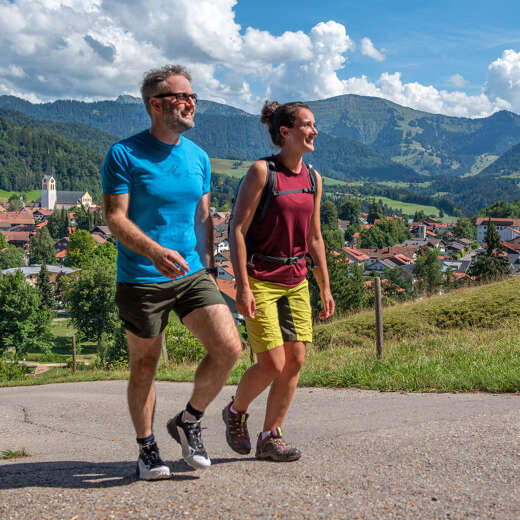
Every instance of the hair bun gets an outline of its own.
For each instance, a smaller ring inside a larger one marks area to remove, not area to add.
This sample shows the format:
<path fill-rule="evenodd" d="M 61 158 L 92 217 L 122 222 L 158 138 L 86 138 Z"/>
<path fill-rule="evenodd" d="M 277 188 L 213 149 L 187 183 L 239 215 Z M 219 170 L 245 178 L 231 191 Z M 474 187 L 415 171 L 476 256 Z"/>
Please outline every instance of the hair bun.
<path fill-rule="evenodd" d="M 273 115 L 277 109 L 281 106 L 277 101 L 272 101 L 266 100 L 263 106 L 261 113 L 261 123 L 269 125 L 271 122 Z"/>

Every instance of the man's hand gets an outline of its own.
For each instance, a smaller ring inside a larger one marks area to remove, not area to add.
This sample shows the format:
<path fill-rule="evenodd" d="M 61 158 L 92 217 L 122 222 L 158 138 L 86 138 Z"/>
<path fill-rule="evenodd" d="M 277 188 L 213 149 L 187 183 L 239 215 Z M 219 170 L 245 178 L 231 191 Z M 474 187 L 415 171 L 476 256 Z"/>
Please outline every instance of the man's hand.
<path fill-rule="evenodd" d="M 319 312 L 319 317 L 322 321 L 330 317 L 334 314 L 335 307 L 335 303 L 329 288 L 320 291 L 320 295 L 323 306 L 323 310 Z"/>
<path fill-rule="evenodd" d="M 186 274 L 190 270 L 188 265 L 182 256 L 177 251 L 161 247 L 151 255 L 150 259 L 159 272 L 166 277 L 173 279 Z"/>
<path fill-rule="evenodd" d="M 248 318 L 253 319 L 255 318 L 256 310 L 255 299 L 250 287 L 237 290 L 236 303 L 237 312 Z"/>

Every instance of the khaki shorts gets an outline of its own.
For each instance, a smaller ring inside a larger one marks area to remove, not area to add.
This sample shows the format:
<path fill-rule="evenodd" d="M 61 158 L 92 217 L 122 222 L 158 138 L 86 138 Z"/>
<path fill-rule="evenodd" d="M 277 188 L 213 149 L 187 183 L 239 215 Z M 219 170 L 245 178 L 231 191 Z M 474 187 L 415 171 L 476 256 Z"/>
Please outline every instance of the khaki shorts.
<path fill-rule="evenodd" d="M 254 319 L 245 318 L 248 336 L 253 352 L 258 353 L 267 351 L 282 345 L 287 341 L 312 342 L 312 319 L 307 279 L 296 286 L 288 287 L 271 282 L 261 281 L 249 276 L 249 285 L 254 295 L 257 313 Z"/>
<path fill-rule="evenodd" d="M 167 282 L 144 284 L 117 283 L 115 300 L 119 310 L 119 316 L 127 330 L 142 338 L 150 338 L 158 336 L 167 325 L 169 315 L 172 310 L 182 319 L 195 309 L 217 304 L 225 304 L 223 297 L 211 278 L 205 271 L 205 269 L 180 279 Z"/>

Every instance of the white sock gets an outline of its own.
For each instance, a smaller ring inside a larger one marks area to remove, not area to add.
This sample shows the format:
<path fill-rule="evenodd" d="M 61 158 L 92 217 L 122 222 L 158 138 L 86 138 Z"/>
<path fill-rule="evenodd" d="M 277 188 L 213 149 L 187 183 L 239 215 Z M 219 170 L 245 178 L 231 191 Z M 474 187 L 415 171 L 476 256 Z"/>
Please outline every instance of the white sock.
<path fill-rule="evenodd" d="M 263 431 L 261 434 L 261 440 L 263 440 L 268 437 L 272 435 L 271 429 L 267 431 Z"/>
<path fill-rule="evenodd" d="M 241 412 L 236 411 L 233 406 L 232 404 L 230 407 L 230 411 L 234 414 L 241 414 Z"/>

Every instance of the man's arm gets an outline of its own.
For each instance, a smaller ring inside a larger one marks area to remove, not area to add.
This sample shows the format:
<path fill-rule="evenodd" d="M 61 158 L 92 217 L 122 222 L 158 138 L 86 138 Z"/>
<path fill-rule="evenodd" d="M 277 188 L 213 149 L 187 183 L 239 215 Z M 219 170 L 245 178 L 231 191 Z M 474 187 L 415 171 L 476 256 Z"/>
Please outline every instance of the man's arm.
<path fill-rule="evenodd" d="M 213 240 L 213 221 L 210 214 L 210 193 L 205 193 L 201 198 L 198 203 L 195 215 L 195 230 L 197 241 L 197 248 L 202 264 L 207 268 L 214 268 L 214 256 L 213 251 L 214 247 Z"/>
<path fill-rule="evenodd" d="M 130 198 L 130 194 L 103 194 L 103 200 L 105 221 L 113 234 L 125 247 L 141 255 L 150 259 L 158 271 L 165 276 L 172 279 L 185 274 L 189 271 L 188 265 L 182 256 L 176 251 L 165 248 L 150 238 L 132 221 L 128 217 L 128 210 Z"/>
<path fill-rule="evenodd" d="M 311 218 L 308 241 L 309 252 L 314 262 L 313 274 L 319 286 L 323 309 L 319 315 L 320 319 L 326 319 L 333 315 L 335 307 L 335 303 L 331 292 L 324 244 L 321 232 L 320 215 L 320 206 L 322 190 L 322 181 L 321 176 L 317 173 L 317 191 L 315 201 L 314 211 Z"/>

